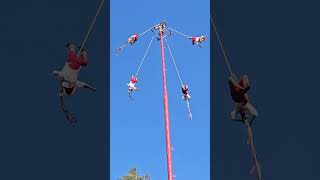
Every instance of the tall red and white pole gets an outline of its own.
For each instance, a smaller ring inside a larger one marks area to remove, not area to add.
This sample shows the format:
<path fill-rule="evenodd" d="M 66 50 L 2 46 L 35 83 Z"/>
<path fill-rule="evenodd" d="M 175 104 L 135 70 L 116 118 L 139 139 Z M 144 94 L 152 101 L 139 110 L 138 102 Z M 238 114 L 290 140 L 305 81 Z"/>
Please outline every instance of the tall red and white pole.
<path fill-rule="evenodd" d="M 164 51 L 163 41 L 164 27 L 160 27 L 159 33 L 160 35 L 161 57 L 162 55 L 162 67 L 163 85 L 163 89 L 164 107 L 165 125 L 166 138 L 166 142 L 167 160 L 168 180 L 173 180 L 172 161 L 172 156 L 171 152 L 172 152 L 170 137 L 170 123 L 169 118 L 168 101 L 166 83 L 166 77 Z"/>

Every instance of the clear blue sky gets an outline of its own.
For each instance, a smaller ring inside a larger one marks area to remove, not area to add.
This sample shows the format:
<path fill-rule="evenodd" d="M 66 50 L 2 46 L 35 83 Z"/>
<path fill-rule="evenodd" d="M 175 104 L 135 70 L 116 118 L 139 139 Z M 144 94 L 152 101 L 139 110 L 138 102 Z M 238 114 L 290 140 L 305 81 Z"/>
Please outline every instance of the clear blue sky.
<path fill-rule="evenodd" d="M 110 99 L 111 112 L 110 153 L 111 158 L 110 165 L 110 178 L 114 180 L 123 175 L 132 167 L 137 167 L 140 174 L 149 173 L 152 180 L 160 180 L 167 179 L 166 152 L 163 106 L 161 63 L 159 42 L 155 41 L 152 45 L 140 72 L 137 86 L 142 89 L 133 95 L 135 100 L 131 101 L 128 97 L 126 84 L 129 80 L 130 75 L 135 73 L 152 36 L 151 32 L 141 37 L 135 45 L 125 49 L 120 56 L 113 55 L 114 50 L 122 44 L 135 32 L 140 33 L 162 20 L 166 20 L 168 25 L 188 35 L 205 35 L 209 38 L 202 49 L 192 45 L 191 41 L 177 34 L 168 39 L 183 81 L 189 85 L 192 98 L 191 105 L 193 120 L 188 120 L 186 105 L 181 99 L 181 93 L 180 84 L 168 51 L 166 51 L 167 77 L 167 85 L 169 100 L 169 106 L 171 126 L 171 137 L 173 149 L 173 169 L 177 179 L 187 180 L 202 179 L 210 179 L 210 96 L 209 92 L 210 82 L 210 48 L 209 37 L 210 33 L 209 8 L 209 1 L 205 0 L 197 1 L 137 1 L 119 1 L 111 0 L 111 33 L 110 45 L 111 49 L 110 60 Z"/>

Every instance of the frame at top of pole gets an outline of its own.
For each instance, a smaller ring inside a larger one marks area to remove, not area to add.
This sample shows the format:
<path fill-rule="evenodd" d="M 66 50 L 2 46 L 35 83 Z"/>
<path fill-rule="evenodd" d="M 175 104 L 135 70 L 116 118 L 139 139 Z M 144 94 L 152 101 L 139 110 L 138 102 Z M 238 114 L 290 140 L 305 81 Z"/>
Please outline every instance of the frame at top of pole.
<path fill-rule="evenodd" d="M 167 23 L 164 21 L 161 22 L 161 23 L 154 25 L 151 29 L 151 30 L 156 38 L 159 40 L 160 40 L 160 36 L 159 34 L 161 31 L 163 34 L 162 33 L 163 37 L 164 38 L 168 36 L 171 36 L 172 34 L 171 30 L 168 28 L 167 27 Z M 158 31 L 159 33 L 157 33 Z"/>

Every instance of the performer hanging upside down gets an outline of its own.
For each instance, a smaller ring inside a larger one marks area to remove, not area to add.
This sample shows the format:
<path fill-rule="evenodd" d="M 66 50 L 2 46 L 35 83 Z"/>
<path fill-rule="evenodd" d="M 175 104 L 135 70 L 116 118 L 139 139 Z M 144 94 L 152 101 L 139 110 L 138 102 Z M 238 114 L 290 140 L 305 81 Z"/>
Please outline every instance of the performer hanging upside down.
<path fill-rule="evenodd" d="M 204 42 L 206 39 L 206 37 L 205 36 L 201 36 L 199 37 L 193 37 L 191 38 L 192 42 L 193 45 L 197 44 L 198 46 L 202 47 L 200 44 Z"/>
<path fill-rule="evenodd" d="M 75 43 L 68 43 L 66 46 L 68 50 L 67 61 L 61 71 L 58 71 L 54 70 L 53 73 L 60 81 L 60 86 L 61 88 L 59 93 L 61 106 L 62 111 L 65 113 L 67 120 L 71 123 L 69 124 L 73 125 L 77 122 L 73 114 L 69 112 L 69 111 L 66 107 L 63 100 L 63 97 L 66 96 L 74 95 L 77 89 L 80 88 L 87 88 L 93 91 L 97 90 L 93 87 L 92 87 L 86 83 L 78 80 L 79 72 L 81 68 L 87 65 L 87 54 L 85 50 L 83 48 L 82 50 L 79 57 L 77 56 L 76 49 L 77 47 Z"/>
<path fill-rule="evenodd" d="M 189 90 L 187 85 L 182 85 L 181 89 L 182 87 L 182 92 L 183 94 L 182 99 L 185 100 L 189 101 L 191 98 L 191 96 L 189 94 Z"/>
<path fill-rule="evenodd" d="M 58 79 L 61 80 L 61 84 L 60 84 L 62 88 L 60 94 L 59 92 L 59 96 L 73 95 L 79 87 L 80 88 L 87 88 L 93 91 L 97 90 L 93 87 L 92 87 L 86 83 L 78 80 L 78 79 L 80 68 L 86 66 L 88 61 L 87 58 L 87 52 L 83 48 L 78 58 L 76 51 L 76 47 L 77 47 L 75 43 L 68 43 L 66 46 L 68 49 L 67 61 L 61 71 L 57 71 L 55 70 L 53 71 L 53 75 L 57 76 Z"/>
<path fill-rule="evenodd" d="M 138 35 L 139 34 L 135 33 L 129 38 L 128 39 L 128 44 L 129 42 L 132 46 L 138 39 Z"/>
<path fill-rule="evenodd" d="M 137 86 L 136 88 L 135 85 L 138 81 L 138 78 L 133 75 L 132 75 L 130 79 L 130 82 L 127 84 L 126 84 L 128 87 L 128 92 L 130 97 L 131 97 L 131 93 L 136 90 L 138 90 Z"/>
<path fill-rule="evenodd" d="M 258 114 L 256 110 L 251 104 L 248 97 L 247 92 L 250 88 L 248 77 L 249 76 L 244 75 L 241 77 L 240 82 L 238 82 L 235 76 L 231 75 L 228 80 L 232 98 L 235 103 L 235 109 L 230 113 L 232 121 L 233 120 L 237 120 L 236 116 L 239 112 L 241 116 L 241 121 L 243 121 L 247 119 L 245 111 L 247 110 L 251 113 L 252 117 L 250 121 L 249 120 L 250 126 L 252 123 L 254 118 L 258 116 Z"/>
<path fill-rule="evenodd" d="M 191 119 L 192 119 L 192 115 L 190 106 L 189 102 L 191 98 L 191 96 L 189 94 L 189 90 L 187 85 L 182 85 L 181 90 L 182 88 L 183 97 L 182 95 L 182 100 L 185 100 L 187 104 L 188 113 L 188 117 Z"/>

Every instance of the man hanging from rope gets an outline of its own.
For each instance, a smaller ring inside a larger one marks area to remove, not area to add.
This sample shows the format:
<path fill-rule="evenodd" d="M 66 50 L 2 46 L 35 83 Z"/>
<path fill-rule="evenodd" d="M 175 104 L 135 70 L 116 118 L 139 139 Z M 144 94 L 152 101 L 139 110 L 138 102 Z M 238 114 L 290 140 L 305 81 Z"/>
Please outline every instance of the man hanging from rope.
<path fill-rule="evenodd" d="M 75 120 L 66 108 L 63 102 L 63 96 L 67 96 L 74 95 L 77 89 L 80 88 L 86 88 L 91 90 L 95 92 L 97 90 L 93 87 L 92 87 L 86 83 L 78 80 L 79 72 L 81 68 L 81 67 L 86 66 L 88 61 L 87 56 L 87 52 L 83 48 L 79 56 L 77 56 L 76 49 L 77 45 L 74 43 L 68 43 L 66 46 L 68 50 L 67 61 L 61 71 L 58 71 L 54 70 L 53 73 L 60 81 L 60 85 L 61 89 L 59 93 L 61 104 L 62 109 L 65 113 L 69 122 L 74 125 L 75 121 Z"/>
<path fill-rule="evenodd" d="M 183 97 L 182 95 L 182 100 L 184 100 L 188 101 L 192 98 L 191 97 L 189 94 L 189 89 L 187 85 L 182 85 L 181 89 L 182 88 Z"/>
<path fill-rule="evenodd" d="M 250 88 L 248 77 L 249 76 L 243 75 L 241 78 L 239 82 L 238 82 L 236 77 L 232 74 L 229 78 L 229 84 L 231 92 L 232 99 L 235 101 L 235 108 L 231 113 L 231 118 L 232 120 L 236 120 L 236 113 L 240 113 L 241 117 L 240 121 L 246 124 L 247 124 L 248 131 L 247 142 L 250 146 L 252 155 L 252 159 L 254 164 L 250 172 L 250 176 L 254 172 L 256 171 L 258 180 L 262 179 L 261 178 L 261 171 L 260 164 L 257 158 L 255 147 L 253 143 L 253 136 L 251 127 L 253 122 L 254 118 L 258 116 L 258 114 L 256 110 L 251 104 L 248 97 L 247 93 Z M 247 121 L 246 112 L 247 110 L 251 113 L 252 117 L 250 121 Z"/>
<path fill-rule="evenodd" d="M 140 36 L 136 33 L 135 33 L 129 38 L 128 39 L 128 44 L 129 42 L 132 46 L 138 39 L 138 36 Z"/>
<path fill-rule="evenodd" d="M 115 50 L 116 55 L 119 55 L 120 53 L 128 44 L 133 45 L 138 39 L 139 35 L 136 33 L 133 34 L 133 35 L 129 37 L 126 43 L 125 43 L 120 47 Z"/>
<path fill-rule="evenodd" d="M 128 93 L 130 98 L 132 99 L 131 93 L 133 93 L 133 91 L 138 90 L 137 86 L 136 88 L 135 85 L 138 81 L 138 78 L 136 76 L 132 75 L 130 79 L 130 82 L 127 84 L 126 84 L 128 87 Z"/>
<path fill-rule="evenodd" d="M 258 114 L 255 108 L 250 104 L 249 99 L 247 93 L 250 88 L 248 77 L 248 76 L 244 75 L 240 80 L 240 82 L 239 83 L 236 77 L 232 72 L 229 62 L 224 49 L 218 32 L 212 17 L 210 14 L 210 17 L 211 23 L 214 29 L 216 36 L 224 57 L 227 66 L 230 73 L 230 76 L 228 80 L 230 88 L 231 94 L 231 96 L 235 103 L 235 109 L 229 114 L 231 114 L 231 118 L 232 120 L 236 120 L 236 114 L 240 113 L 241 117 L 240 121 L 246 124 L 248 131 L 247 142 L 250 146 L 250 148 L 254 165 L 250 172 L 250 176 L 254 172 L 256 172 L 257 178 L 259 180 L 261 180 L 262 177 L 260 164 L 257 158 L 257 155 L 253 140 L 253 135 L 252 128 L 251 126 L 254 118 L 258 116 Z M 250 122 L 246 120 L 246 110 L 248 110 L 252 115 L 251 121 Z"/>
<path fill-rule="evenodd" d="M 61 85 L 63 88 L 59 95 L 62 96 L 71 95 L 75 94 L 76 90 L 79 88 L 85 88 L 89 89 L 93 91 L 97 90 L 86 83 L 85 83 L 78 80 L 79 72 L 81 68 L 82 67 L 86 66 L 88 61 L 87 57 L 87 53 L 84 48 L 80 53 L 80 56 L 77 56 L 76 50 L 76 46 L 77 47 L 75 43 L 68 43 L 66 46 L 68 50 L 67 61 L 65 65 L 61 71 L 53 71 L 53 74 L 59 78 L 61 81 L 62 79 Z"/>
<path fill-rule="evenodd" d="M 195 44 L 199 46 L 200 47 L 202 47 L 201 44 L 202 43 L 206 40 L 206 37 L 205 36 L 195 37 L 195 36 L 191 38 L 192 42 L 192 45 L 196 45 Z"/>
<path fill-rule="evenodd" d="M 189 90 L 188 85 L 182 85 L 182 88 L 181 86 L 183 97 L 182 95 L 182 100 L 185 100 L 187 104 L 188 112 L 188 116 L 191 120 L 192 119 L 192 115 L 190 105 L 190 101 L 191 97 L 189 93 Z"/>
<path fill-rule="evenodd" d="M 237 80 L 235 76 L 236 75 L 231 75 L 228 80 L 232 99 L 235 103 L 235 109 L 230 113 L 232 121 L 233 120 L 237 120 L 236 117 L 237 114 L 240 113 L 241 117 L 240 121 L 245 122 L 243 121 L 247 119 L 246 114 L 246 110 L 247 110 L 251 113 L 252 117 L 250 121 L 250 125 L 251 125 L 254 119 L 258 114 L 256 110 L 251 104 L 248 97 L 247 92 L 250 88 L 248 77 L 249 76 L 243 75 L 239 82 Z"/>
<path fill-rule="evenodd" d="M 250 172 L 250 176 L 254 172 L 256 171 L 258 180 L 262 179 L 261 178 L 261 171 L 260 164 L 257 158 L 255 147 L 253 143 L 253 139 L 252 128 L 251 128 L 254 118 L 258 116 L 258 114 L 256 110 L 251 104 L 248 97 L 247 93 L 250 88 L 248 77 L 249 76 L 243 75 L 238 83 L 237 79 L 233 73 L 228 79 L 231 92 L 231 96 L 235 103 L 235 108 L 231 113 L 231 119 L 234 120 L 239 120 L 240 119 L 236 119 L 236 114 L 240 113 L 241 117 L 240 121 L 246 124 L 248 129 L 247 144 L 249 144 L 251 149 L 252 157 L 254 165 L 253 166 Z M 246 111 L 250 112 L 252 117 L 250 121 L 247 121 Z"/>

